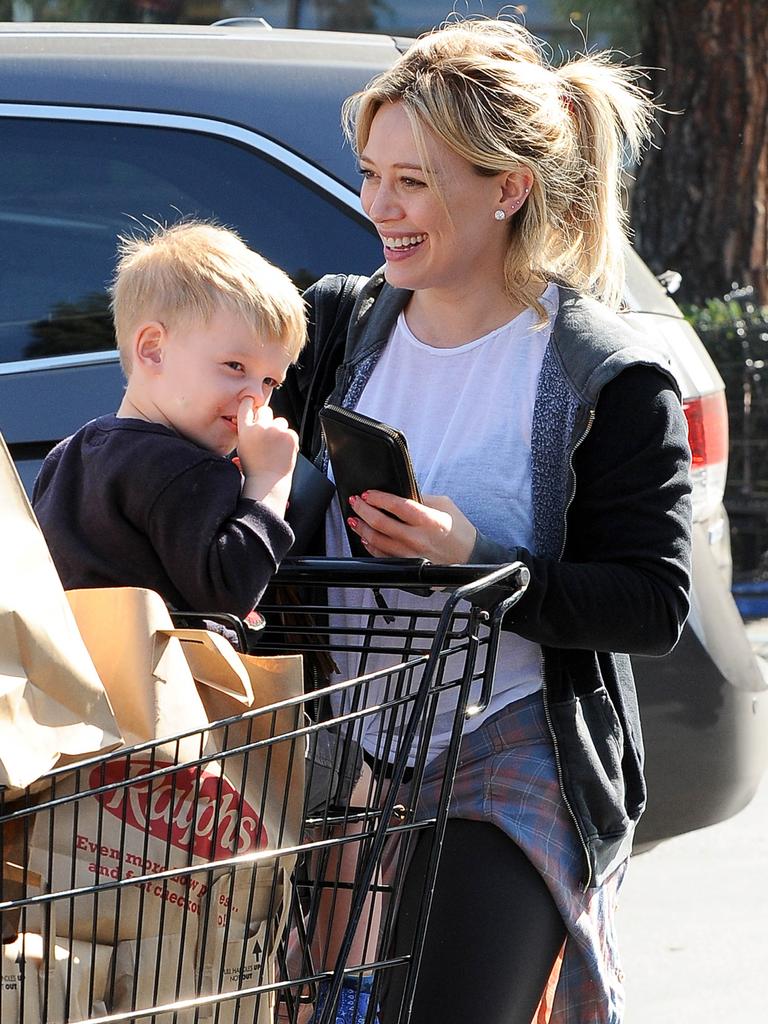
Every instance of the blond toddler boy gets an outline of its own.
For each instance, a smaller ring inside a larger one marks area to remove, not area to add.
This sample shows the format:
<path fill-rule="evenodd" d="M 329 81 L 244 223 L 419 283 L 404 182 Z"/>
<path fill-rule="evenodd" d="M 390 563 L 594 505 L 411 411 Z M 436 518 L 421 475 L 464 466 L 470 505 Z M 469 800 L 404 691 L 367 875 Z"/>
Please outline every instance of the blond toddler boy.
<path fill-rule="evenodd" d="M 33 490 L 33 505 L 65 588 L 135 586 L 156 590 L 173 608 L 201 612 L 229 612 L 243 617 L 253 609 L 294 537 L 284 518 L 298 446 L 297 437 L 285 420 L 273 417 L 268 401 L 305 344 L 306 326 L 303 299 L 288 277 L 252 250 L 232 231 L 206 223 L 188 222 L 154 231 L 149 237 L 122 239 L 111 294 L 117 342 L 127 385 L 118 412 L 95 419 L 56 446 L 45 459 Z M 227 457 L 236 447 L 241 469 Z"/>

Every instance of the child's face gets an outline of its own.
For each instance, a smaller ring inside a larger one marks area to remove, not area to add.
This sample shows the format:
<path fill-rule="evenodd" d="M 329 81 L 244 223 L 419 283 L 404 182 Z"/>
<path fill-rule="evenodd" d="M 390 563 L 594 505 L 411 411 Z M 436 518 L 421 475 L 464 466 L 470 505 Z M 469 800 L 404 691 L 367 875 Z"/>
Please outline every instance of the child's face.
<path fill-rule="evenodd" d="M 165 331 L 155 356 L 151 377 L 151 399 L 156 415 L 151 418 L 163 423 L 202 447 L 222 455 L 228 454 L 237 444 L 238 409 L 243 399 L 250 398 L 256 408 L 268 404 L 273 390 L 282 383 L 291 361 L 290 356 L 278 342 L 255 335 L 251 327 L 233 312 L 223 308 L 218 310 L 207 324 L 180 325 Z"/>

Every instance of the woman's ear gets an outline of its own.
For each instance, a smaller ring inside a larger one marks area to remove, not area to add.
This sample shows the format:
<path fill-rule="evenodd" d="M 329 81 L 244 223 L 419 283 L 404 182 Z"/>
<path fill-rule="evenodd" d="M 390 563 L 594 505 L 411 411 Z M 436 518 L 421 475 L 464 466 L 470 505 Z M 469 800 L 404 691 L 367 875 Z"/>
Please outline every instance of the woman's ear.
<path fill-rule="evenodd" d="M 530 193 L 533 183 L 533 174 L 527 167 L 520 170 L 508 172 L 502 175 L 500 183 L 500 195 L 499 208 L 503 210 L 508 218 L 517 212 L 525 203 Z"/>
<path fill-rule="evenodd" d="M 144 370 L 154 373 L 159 372 L 163 365 L 164 350 L 167 339 L 167 332 L 165 326 L 158 321 L 151 321 L 141 325 L 135 332 L 133 348 L 134 352 L 134 366 L 141 366 Z"/>

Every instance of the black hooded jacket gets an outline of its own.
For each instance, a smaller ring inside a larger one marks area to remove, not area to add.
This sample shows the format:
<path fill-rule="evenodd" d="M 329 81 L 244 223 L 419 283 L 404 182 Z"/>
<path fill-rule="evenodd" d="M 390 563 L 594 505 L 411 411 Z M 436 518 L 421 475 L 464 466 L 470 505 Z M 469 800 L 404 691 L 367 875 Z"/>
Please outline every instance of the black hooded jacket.
<path fill-rule="evenodd" d="M 635 825 L 645 805 L 642 734 L 629 654 L 661 656 L 675 647 L 689 610 L 691 525 L 690 454 L 678 387 L 670 370 L 640 334 L 600 304 L 561 287 L 559 307 L 539 377 L 533 415 L 532 463 L 535 551 L 502 546 L 479 534 L 470 561 L 483 564 L 523 561 L 532 573 L 528 588 L 503 625 L 543 647 L 543 700 L 553 739 L 562 791 L 585 852 L 584 885 L 597 885 L 629 854 Z M 305 450 L 315 455 L 320 442 L 315 413 L 324 401 L 354 407 L 410 293 L 387 286 L 380 271 L 360 287 L 360 279 L 325 277 L 307 293 L 314 339 L 277 402 L 279 411 L 297 424 L 306 412 Z M 342 297 L 355 286 L 358 292 L 354 307 Z"/>

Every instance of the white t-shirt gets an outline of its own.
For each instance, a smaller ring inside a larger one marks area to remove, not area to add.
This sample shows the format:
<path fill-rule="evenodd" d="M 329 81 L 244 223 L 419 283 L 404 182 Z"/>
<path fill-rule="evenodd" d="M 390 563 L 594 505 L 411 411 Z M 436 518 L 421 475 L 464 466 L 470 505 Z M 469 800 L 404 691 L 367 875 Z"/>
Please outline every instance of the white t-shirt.
<path fill-rule="evenodd" d="M 532 417 L 536 386 L 557 306 L 557 288 L 550 284 L 541 300 L 550 313 L 549 325 L 537 329 L 535 312 L 527 309 L 509 323 L 472 342 L 453 348 L 438 348 L 422 343 L 412 334 L 402 313 L 355 409 L 398 428 L 405 433 L 421 494 L 448 495 L 482 534 L 506 546 L 533 549 L 533 522 L 531 484 L 531 447 Z M 491 703 L 485 711 L 466 720 L 465 731 L 471 731 L 506 705 L 542 687 L 541 646 L 503 630 Z M 335 617 L 339 627 L 335 642 L 342 647 L 345 627 L 364 625 L 363 617 L 352 611 L 376 606 L 371 591 L 332 591 L 329 595 L 331 606 L 349 608 L 349 614 Z M 455 690 L 441 696 L 430 744 L 429 760 L 447 746 L 454 717 Z M 350 556 L 338 502 L 334 501 L 326 525 L 326 548 L 329 555 Z M 445 595 L 438 593 L 423 599 L 399 590 L 387 590 L 383 593 L 390 609 L 443 606 Z M 382 724 L 381 717 L 367 716 L 363 745 L 377 757 L 383 756 L 378 742 Z M 369 706 L 392 694 L 396 679 L 377 679 L 370 684 L 365 701 Z M 358 675 L 357 654 L 333 653 L 343 679 Z M 375 671 L 398 660 L 394 655 L 369 655 L 364 672 Z M 456 672 L 463 670 L 463 656 L 456 656 Z"/>

